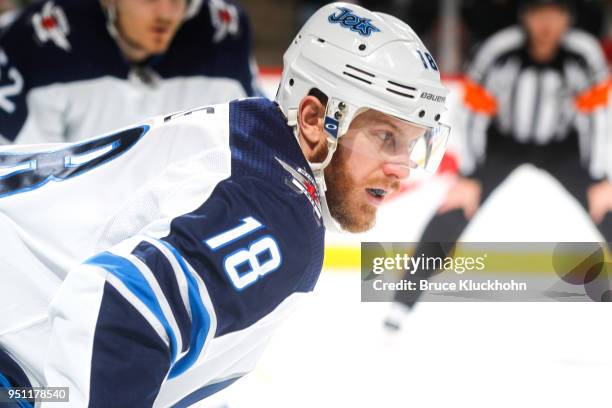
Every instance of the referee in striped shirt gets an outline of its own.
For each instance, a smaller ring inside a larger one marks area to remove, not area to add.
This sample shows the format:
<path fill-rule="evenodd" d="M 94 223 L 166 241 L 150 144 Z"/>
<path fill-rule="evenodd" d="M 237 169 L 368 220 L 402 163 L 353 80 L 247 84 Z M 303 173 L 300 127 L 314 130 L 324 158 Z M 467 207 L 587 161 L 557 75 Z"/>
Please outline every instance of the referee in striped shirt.
<path fill-rule="evenodd" d="M 570 28 L 572 7 L 569 1 L 555 0 L 522 1 L 519 12 L 521 24 L 500 31 L 483 43 L 469 67 L 464 102 L 467 112 L 465 135 L 467 139 L 458 181 L 450 190 L 438 213 L 427 226 L 415 253 L 438 257 L 445 257 L 480 206 L 514 169 L 525 163 L 530 163 L 552 174 L 590 214 L 593 221 L 607 242 L 612 242 L 612 190 L 610 169 L 612 157 L 612 135 L 608 125 L 608 98 L 611 83 L 603 53 L 596 39 L 586 32 Z M 402 317 L 418 299 L 420 293 L 411 291 L 397 291 L 395 298 L 396 302 L 386 323 L 389 328 L 398 328 Z M 431 272 L 418 270 L 414 275 L 407 274 L 404 278 L 412 280 L 427 277 Z"/>

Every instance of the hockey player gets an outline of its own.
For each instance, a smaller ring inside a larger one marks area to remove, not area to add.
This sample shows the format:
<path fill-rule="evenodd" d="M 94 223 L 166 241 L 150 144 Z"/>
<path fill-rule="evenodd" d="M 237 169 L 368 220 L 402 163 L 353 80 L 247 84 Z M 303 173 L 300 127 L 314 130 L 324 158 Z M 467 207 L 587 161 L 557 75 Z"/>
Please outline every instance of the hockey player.
<path fill-rule="evenodd" d="M 219 103 L 255 94 L 249 23 L 246 16 L 237 6 L 222 0 L 47 0 L 28 7 L 0 39 L 0 143 L 37 143 L 74 141 L 133 124 L 148 117 L 210 103 Z"/>
<path fill-rule="evenodd" d="M 414 166 L 435 169 L 444 151 L 449 129 L 439 123 L 447 92 L 441 83 L 437 65 L 415 33 L 400 20 L 349 4 L 335 3 L 323 7 L 308 20 L 285 53 L 283 75 L 275 102 L 257 97 L 159 117 L 134 127 L 76 144 L 49 146 L 13 146 L 0 153 L 0 226 L 1 248 L 0 323 L 0 380 L 7 386 L 68 386 L 72 407 L 185 407 L 231 384 L 252 369 L 274 329 L 298 300 L 313 289 L 322 267 L 325 228 L 361 232 L 373 226 L 377 208 Z"/>

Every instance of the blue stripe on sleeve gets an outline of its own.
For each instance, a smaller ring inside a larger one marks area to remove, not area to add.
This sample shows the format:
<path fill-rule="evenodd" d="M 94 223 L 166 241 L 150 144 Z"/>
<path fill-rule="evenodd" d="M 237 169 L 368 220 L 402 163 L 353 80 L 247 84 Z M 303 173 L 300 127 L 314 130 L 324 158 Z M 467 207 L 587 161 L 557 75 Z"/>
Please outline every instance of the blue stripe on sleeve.
<path fill-rule="evenodd" d="M 175 363 L 170 371 L 169 378 L 173 378 L 183 373 L 193 365 L 199 356 L 203 348 L 207 336 L 210 329 L 210 316 L 203 303 L 199 293 L 198 283 L 187 267 L 183 258 L 179 252 L 172 245 L 165 241 L 161 240 L 160 242 L 171 251 L 177 260 L 186 278 L 188 285 L 188 292 L 190 307 L 192 318 L 192 327 L 189 351 L 179 360 Z"/>
<path fill-rule="evenodd" d="M 203 399 L 211 395 L 216 393 L 232 384 L 243 376 L 240 376 L 223 381 L 218 383 L 207 385 L 195 391 L 188 395 L 172 406 L 172 408 L 187 408 L 192 406 Z"/>
<path fill-rule="evenodd" d="M 4 387 L 7 391 L 12 388 L 10 383 L 7 377 L 5 377 L 1 372 L 0 375 L 0 387 Z M 23 399 L 17 399 L 13 402 L 15 402 L 15 406 L 17 406 L 21 408 L 32 408 L 32 405 L 25 400 Z M 1 403 L 0 401 L 0 406 L 5 406 L 10 407 L 12 403 Z"/>
<path fill-rule="evenodd" d="M 149 309 L 161 323 L 165 330 L 170 340 L 171 361 L 175 361 L 177 353 L 177 341 L 175 335 L 162 311 L 160 306 L 152 289 L 140 271 L 129 261 L 122 257 L 114 255 L 108 252 L 103 252 L 85 261 L 85 263 L 91 265 L 100 267 L 111 273 L 123 282 L 128 289 L 146 305 Z"/>
<path fill-rule="evenodd" d="M 176 274 L 181 272 L 175 272 L 170 262 L 164 253 L 151 243 L 142 240 L 131 253 L 142 261 L 149 269 L 152 273 L 157 281 L 171 309 L 175 319 L 178 325 L 182 341 L 182 350 L 179 352 L 186 352 L 189 346 L 190 339 L 192 328 L 192 324 L 190 314 L 188 310 L 187 300 L 184 301 L 181 294 Z"/>

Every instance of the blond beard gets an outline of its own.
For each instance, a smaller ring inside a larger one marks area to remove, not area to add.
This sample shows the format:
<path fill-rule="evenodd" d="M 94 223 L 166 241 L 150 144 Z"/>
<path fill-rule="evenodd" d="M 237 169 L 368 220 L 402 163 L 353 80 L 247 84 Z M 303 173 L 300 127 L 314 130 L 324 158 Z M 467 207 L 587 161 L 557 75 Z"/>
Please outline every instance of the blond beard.
<path fill-rule="evenodd" d="M 363 232 L 372 228 L 375 224 L 376 208 L 364 203 L 357 206 L 351 196 L 357 193 L 354 183 L 351 178 L 345 160 L 346 151 L 341 144 L 335 153 L 330 165 L 325 170 L 325 178 L 327 187 L 326 198 L 329 209 L 332 216 L 341 226 L 344 230 L 354 233 Z"/>

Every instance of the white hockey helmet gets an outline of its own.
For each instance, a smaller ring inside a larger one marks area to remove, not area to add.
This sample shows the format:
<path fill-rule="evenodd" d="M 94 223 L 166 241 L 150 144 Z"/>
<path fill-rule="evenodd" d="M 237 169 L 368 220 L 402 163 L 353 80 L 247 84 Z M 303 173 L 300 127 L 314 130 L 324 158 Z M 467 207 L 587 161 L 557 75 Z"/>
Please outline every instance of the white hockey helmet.
<path fill-rule="evenodd" d="M 434 60 L 415 32 L 404 22 L 387 14 L 372 12 L 357 5 L 337 2 L 326 5 L 313 14 L 301 29 L 284 55 L 284 68 L 276 100 L 297 135 L 297 114 L 300 100 L 316 88 L 328 97 L 324 122 L 329 149 L 327 158 L 321 163 L 310 163 L 322 196 L 325 190 L 323 171 L 330 161 L 340 138 L 345 134 L 356 115 L 368 109 L 373 109 L 426 129 L 417 146 L 413 146 L 410 156 L 411 163 L 430 171 L 435 170 L 444 153 L 450 128 L 439 123 L 441 113 L 445 111 L 445 102 L 448 91 L 441 83 L 439 70 Z M 326 208 L 324 195 L 321 201 Z"/>

